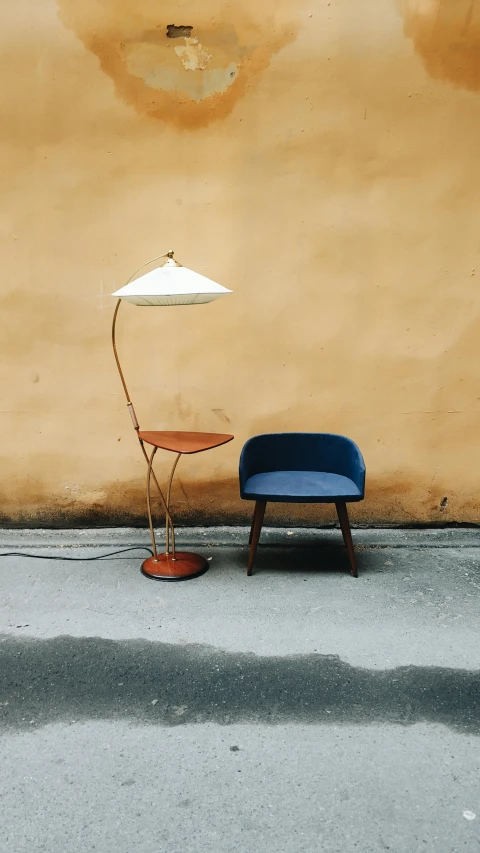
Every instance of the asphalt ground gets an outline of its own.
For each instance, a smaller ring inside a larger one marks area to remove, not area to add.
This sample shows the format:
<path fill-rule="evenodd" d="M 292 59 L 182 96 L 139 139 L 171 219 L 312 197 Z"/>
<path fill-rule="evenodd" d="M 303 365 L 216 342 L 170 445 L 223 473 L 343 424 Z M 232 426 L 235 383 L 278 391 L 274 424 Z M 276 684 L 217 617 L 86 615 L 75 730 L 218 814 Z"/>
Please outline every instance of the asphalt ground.
<path fill-rule="evenodd" d="M 480 654 L 479 650 L 480 530 L 354 530 L 360 577 L 352 579 L 338 530 L 265 530 L 253 577 L 246 578 L 247 530 L 237 528 L 195 529 L 178 531 L 179 545 L 205 554 L 211 564 L 207 574 L 185 583 L 159 583 L 144 578 L 138 571 L 149 539 L 142 530 L 0 531 L 0 849 L 10 853 L 100 851 L 104 853 L 261 851 L 265 853 L 392 851 L 396 853 L 480 851 Z M 140 549 L 104 559 L 91 559 L 129 546 Z M 40 557 L 1 556 L 13 550 Z"/>

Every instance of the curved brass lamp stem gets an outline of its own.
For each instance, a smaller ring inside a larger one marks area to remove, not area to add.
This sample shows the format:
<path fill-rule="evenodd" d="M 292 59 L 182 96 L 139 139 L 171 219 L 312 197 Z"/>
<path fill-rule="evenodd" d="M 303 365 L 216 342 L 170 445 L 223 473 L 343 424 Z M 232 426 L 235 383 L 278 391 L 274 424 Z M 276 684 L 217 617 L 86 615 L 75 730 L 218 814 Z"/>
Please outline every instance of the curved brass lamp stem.
<path fill-rule="evenodd" d="M 173 547 L 175 547 L 175 538 L 173 521 L 169 511 L 169 507 L 166 502 L 161 488 L 155 473 L 152 467 L 151 472 L 151 476 L 152 476 L 158 491 L 162 503 L 166 518 L 167 526 L 169 523 L 172 533 L 172 537 Z M 147 453 L 145 449 L 143 441 L 139 437 L 139 441 L 143 454 L 148 465 L 151 464 Z M 152 461 L 153 463 L 153 456 Z M 167 551 L 168 554 L 168 548 Z"/>
<path fill-rule="evenodd" d="M 172 479 L 179 457 L 175 461 L 168 485 L 168 498 L 166 502 L 157 478 L 153 470 L 153 463 L 156 447 L 149 458 L 145 449 L 142 439 L 138 436 L 140 445 L 148 467 L 147 482 L 147 504 L 150 530 L 154 555 L 157 560 L 157 553 L 151 508 L 151 479 L 153 478 L 162 503 L 166 518 L 166 553 L 169 554 L 169 530 L 171 530 L 173 557 L 175 559 L 175 540 L 174 525 L 169 510 L 169 505 Z M 125 380 L 118 353 L 116 342 L 116 323 L 121 301 L 120 297 L 115 307 L 112 323 L 112 345 L 116 364 L 127 401 L 127 405 L 134 428 L 138 434 L 140 428 Z M 141 270 L 158 260 L 167 257 L 173 257 L 173 252 L 169 251 L 143 264 L 130 278 L 125 284 L 129 284 L 138 274 Z"/>
<path fill-rule="evenodd" d="M 169 516 L 171 489 L 173 478 L 179 459 L 182 454 L 178 453 L 174 462 L 170 475 L 168 485 L 166 507 L 167 505 L 166 534 L 166 553 L 169 554 L 170 552 L 169 533 L 169 529 L 171 529 L 172 541 L 172 559 L 175 560 L 175 534 L 173 524 L 169 523 Z"/>
<path fill-rule="evenodd" d="M 119 297 L 115 308 L 112 323 L 112 343 L 115 360 L 127 401 L 127 404 L 134 428 L 138 431 L 139 427 L 132 401 L 131 401 L 120 362 L 116 345 L 116 324 L 118 312 L 120 307 L 121 300 Z M 125 286 L 129 284 L 143 269 L 156 261 L 166 257 L 173 257 L 173 251 L 171 250 L 150 260 L 137 269 L 134 274 L 130 277 Z"/>
<path fill-rule="evenodd" d="M 115 360 L 125 394 L 128 406 L 132 405 L 119 358 L 116 343 L 116 324 L 118 312 L 121 304 L 122 299 L 118 299 L 116 305 L 114 312 L 112 324 L 112 344 Z"/>
<path fill-rule="evenodd" d="M 148 461 L 147 486 L 147 504 L 149 525 L 152 543 L 154 560 L 158 560 L 155 536 L 152 517 L 151 504 L 151 480 L 153 460 L 157 450 L 155 446 Z"/>

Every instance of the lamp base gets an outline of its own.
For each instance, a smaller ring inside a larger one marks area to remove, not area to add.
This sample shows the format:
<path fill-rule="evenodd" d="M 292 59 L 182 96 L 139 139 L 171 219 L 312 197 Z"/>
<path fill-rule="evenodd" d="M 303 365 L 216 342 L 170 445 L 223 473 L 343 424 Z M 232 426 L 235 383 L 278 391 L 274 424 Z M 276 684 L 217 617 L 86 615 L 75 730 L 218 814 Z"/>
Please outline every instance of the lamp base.
<path fill-rule="evenodd" d="M 158 554 L 157 559 L 153 556 L 146 559 L 143 563 L 141 569 L 142 574 L 151 579 L 162 581 L 179 581 L 191 579 L 199 576 L 205 573 L 209 567 L 207 560 L 201 556 L 188 552 L 178 551 L 174 561 L 171 554 Z"/>

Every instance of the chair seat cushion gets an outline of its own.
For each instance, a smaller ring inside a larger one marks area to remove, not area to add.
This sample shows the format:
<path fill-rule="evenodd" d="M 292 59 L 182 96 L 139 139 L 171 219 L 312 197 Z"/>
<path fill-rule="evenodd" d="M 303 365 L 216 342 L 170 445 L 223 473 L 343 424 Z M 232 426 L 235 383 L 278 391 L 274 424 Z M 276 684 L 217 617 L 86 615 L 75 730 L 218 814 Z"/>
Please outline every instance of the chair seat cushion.
<path fill-rule="evenodd" d="M 277 471 L 255 474 L 246 481 L 242 495 L 244 499 L 284 502 L 310 502 L 315 503 L 332 502 L 336 500 L 351 501 L 361 501 L 362 496 L 358 488 L 352 480 L 342 475 L 331 473 L 299 470 L 301 471 Z"/>

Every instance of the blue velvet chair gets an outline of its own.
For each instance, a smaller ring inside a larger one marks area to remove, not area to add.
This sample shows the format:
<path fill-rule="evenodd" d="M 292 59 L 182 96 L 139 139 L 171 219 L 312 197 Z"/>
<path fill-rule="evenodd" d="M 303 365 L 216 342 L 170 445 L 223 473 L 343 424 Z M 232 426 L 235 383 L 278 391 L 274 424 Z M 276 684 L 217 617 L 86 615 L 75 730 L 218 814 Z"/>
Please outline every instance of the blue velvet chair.
<path fill-rule="evenodd" d="M 267 502 L 324 503 L 335 503 L 345 545 L 348 553 L 353 577 L 358 577 L 346 502 L 359 502 L 364 498 L 365 478 L 365 466 L 361 452 L 353 441 L 343 436 L 325 433 L 296 433 L 260 434 L 248 440 L 242 449 L 239 468 L 240 492 L 242 499 L 255 501 L 250 537 L 250 551 L 247 574 L 252 573 Z"/>

